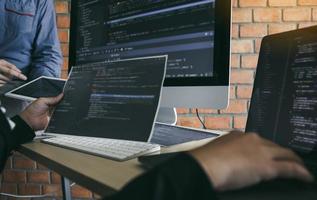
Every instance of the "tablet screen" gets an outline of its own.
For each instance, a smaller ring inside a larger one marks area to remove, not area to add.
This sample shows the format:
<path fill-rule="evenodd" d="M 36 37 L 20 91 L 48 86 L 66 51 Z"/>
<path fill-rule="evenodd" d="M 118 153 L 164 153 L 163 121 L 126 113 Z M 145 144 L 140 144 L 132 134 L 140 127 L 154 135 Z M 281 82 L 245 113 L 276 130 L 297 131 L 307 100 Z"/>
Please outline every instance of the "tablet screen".
<path fill-rule="evenodd" d="M 11 94 L 23 96 L 36 98 L 45 97 L 53 97 L 58 95 L 62 93 L 65 82 L 65 80 L 57 79 L 52 79 L 43 77 L 39 79 L 20 88 L 12 92 L 11 93 Z"/>

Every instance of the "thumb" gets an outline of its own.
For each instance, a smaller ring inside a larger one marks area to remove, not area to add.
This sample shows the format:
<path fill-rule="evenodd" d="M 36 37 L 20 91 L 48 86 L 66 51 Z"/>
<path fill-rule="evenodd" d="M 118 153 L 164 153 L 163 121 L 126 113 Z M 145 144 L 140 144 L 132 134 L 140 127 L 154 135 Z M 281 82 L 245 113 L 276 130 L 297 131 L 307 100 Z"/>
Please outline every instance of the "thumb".
<path fill-rule="evenodd" d="M 42 101 L 48 106 L 54 106 L 59 103 L 62 99 L 64 94 L 62 92 L 61 94 L 55 97 L 45 98 L 41 98 Z"/>

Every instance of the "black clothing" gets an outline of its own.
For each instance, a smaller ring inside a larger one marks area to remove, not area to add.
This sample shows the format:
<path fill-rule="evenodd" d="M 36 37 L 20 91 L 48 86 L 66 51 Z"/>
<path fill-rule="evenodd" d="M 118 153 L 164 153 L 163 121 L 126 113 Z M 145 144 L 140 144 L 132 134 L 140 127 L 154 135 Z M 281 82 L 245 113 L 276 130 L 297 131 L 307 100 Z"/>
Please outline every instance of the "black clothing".
<path fill-rule="evenodd" d="M 151 170 L 147 173 L 137 178 L 131 182 L 120 191 L 113 196 L 105 198 L 107 200 L 123 200 L 127 199 L 146 200 L 188 200 L 192 199 L 207 200 L 212 200 L 216 199 L 215 194 L 212 189 L 210 181 L 196 160 L 187 154 L 181 154 L 176 157 L 161 165 Z M 10 126 L 4 114 L 0 110 L 0 170 L 2 171 L 6 160 L 12 150 L 21 144 L 32 140 L 35 135 L 32 129 L 18 116 L 13 118 L 12 120 L 15 124 L 15 128 L 11 130 Z"/>
<path fill-rule="evenodd" d="M 137 178 L 112 197 L 106 198 L 104 200 L 118 200 L 125 199 L 148 200 L 215 200 L 216 196 L 211 184 L 205 173 L 197 162 L 189 154 L 181 154 L 157 167 L 145 174 Z"/>
<path fill-rule="evenodd" d="M 0 110 L 0 172 L 2 171 L 6 161 L 12 150 L 19 146 L 21 144 L 32 140 L 35 136 L 34 131 L 18 116 L 12 118 L 12 121 L 16 124 L 12 131 L 11 128 L 4 114 Z"/>

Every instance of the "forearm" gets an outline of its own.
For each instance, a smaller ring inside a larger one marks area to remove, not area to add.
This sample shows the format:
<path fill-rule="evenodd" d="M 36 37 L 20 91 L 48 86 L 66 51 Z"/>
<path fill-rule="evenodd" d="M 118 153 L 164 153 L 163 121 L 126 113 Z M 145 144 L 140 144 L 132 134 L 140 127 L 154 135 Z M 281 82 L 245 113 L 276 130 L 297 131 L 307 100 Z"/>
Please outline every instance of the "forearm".
<path fill-rule="evenodd" d="M 143 200 L 160 199 L 186 200 L 189 199 L 212 200 L 216 199 L 215 193 L 213 191 L 211 183 L 204 172 L 199 165 L 193 158 L 186 154 L 182 154 L 158 167 L 144 175 L 136 179 L 130 183 L 115 195 L 106 199 L 110 200 L 133 199 Z"/>

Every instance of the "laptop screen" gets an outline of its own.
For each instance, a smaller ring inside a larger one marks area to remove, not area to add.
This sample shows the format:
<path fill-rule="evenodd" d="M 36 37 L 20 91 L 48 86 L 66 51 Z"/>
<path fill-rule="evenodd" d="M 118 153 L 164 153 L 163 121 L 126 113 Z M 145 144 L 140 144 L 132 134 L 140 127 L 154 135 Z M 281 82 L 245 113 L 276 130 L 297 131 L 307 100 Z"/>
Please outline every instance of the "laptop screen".
<path fill-rule="evenodd" d="M 317 143 L 317 44 L 317 27 L 304 29 L 275 35 L 264 38 L 261 48 L 259 60 L 250 108 L 246 131 L 257 132 L 262 136 L 283 146 L 288 147 L 298 152 L 308 155 L 316 155 Z"/>
<path fill-rule="evenodd" d="M 162 85 L 164 79 L 167 56 L 161 56 L 159 57 L 154 57 L 116 61 L 117 62 L 98 63 L 90 64 L 74 67 L 73 68 L 64 90 L 64 97 L 62 101 L 56 108 L 46 131 L 48 133 L 82 136 L 98 137 L 138 141 L 148 141 L 150 137 L 158 108 Z"/>

